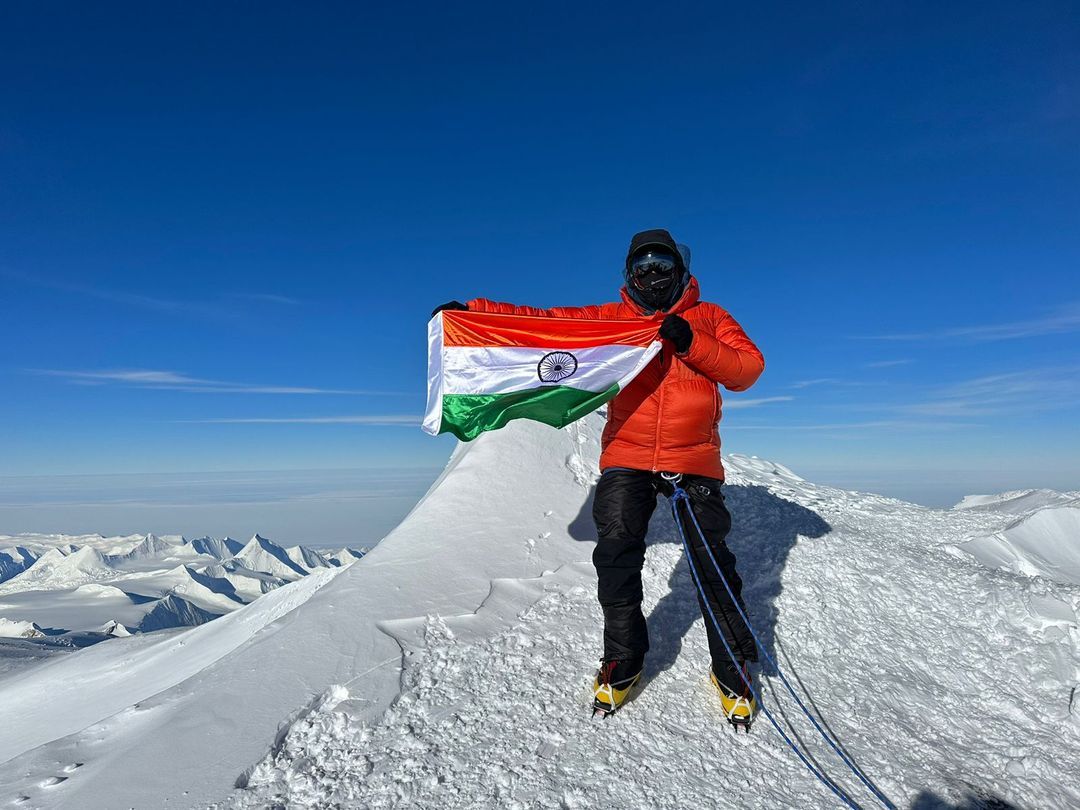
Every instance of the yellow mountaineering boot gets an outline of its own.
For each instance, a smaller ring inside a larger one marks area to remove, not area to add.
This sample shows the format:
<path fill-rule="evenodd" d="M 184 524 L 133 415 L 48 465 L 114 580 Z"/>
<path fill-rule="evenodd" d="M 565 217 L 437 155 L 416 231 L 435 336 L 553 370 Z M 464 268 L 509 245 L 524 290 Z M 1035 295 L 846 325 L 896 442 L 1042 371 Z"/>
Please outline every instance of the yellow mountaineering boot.
<path fill-rule="evenodd" d="M 744 683 L 738 691 L 733 690 L 718 679 L 714 671 L 710 671 L 710 678 L 719 695 L 724 714 L 729 723 L 733 724 L 736 734 L 741 726 L 748 734 L 757 711 L 756 701 L 749 688 Z M 749 671 L 743 663 L 743 670 L 749 680 Z M 738 678 L 737 671 L 731 671 Z"/>
<path fill-rule="evenodd" d="M 641 678 L 643 660 L 639 658 L 634 660 L 602 660 L 593 684 L 594 704 L 593 702 L 594 716 L 600 714 L 606 717 L 613 713 L 625 703 L 631 691 Z"/>

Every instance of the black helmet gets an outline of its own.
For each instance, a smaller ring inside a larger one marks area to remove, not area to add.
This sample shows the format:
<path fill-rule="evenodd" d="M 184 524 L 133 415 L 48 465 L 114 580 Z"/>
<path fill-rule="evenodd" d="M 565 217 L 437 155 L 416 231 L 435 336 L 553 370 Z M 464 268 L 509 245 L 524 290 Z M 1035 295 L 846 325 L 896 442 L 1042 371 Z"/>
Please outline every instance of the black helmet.
<path fill-rule="evenodd" d="M 689 270 L 682 249 L 665 229 L 654 229 L 637 233 L 632 239 L 625 263 L 624 278 L 628 295 L 648 312 L 663 311 L 672 306 L 681 296 L 689 282 Z"/>

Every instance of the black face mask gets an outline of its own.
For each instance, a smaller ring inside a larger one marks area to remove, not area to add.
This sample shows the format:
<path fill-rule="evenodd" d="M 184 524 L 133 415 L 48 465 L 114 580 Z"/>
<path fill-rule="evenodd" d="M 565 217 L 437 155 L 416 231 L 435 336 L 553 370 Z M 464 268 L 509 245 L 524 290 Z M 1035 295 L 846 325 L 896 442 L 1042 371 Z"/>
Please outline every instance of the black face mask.
<path fill-rule="evenodd" d="M 629 293 L 634 300 L 651 310 L 661 310 L 671 305 L 681 292 L 679 288 L 683 273 L 676 258 L 670 253 L 659 251 L 648 251 L 640 254 L 632 260 L 626 272 L 626 280 Z"/>

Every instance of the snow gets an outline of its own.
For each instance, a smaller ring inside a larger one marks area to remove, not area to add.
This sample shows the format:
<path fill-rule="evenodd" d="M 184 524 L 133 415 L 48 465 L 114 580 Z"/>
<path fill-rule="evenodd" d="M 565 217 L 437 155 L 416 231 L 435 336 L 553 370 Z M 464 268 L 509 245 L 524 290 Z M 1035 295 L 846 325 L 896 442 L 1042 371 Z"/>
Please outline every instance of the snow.
<path fill-rule="evenodd" d="M 292 581 L 306 575 L 308 572 L 301 563 L 294 560 L 285 549 L 256 534 L 233 559 L 249 569 L 266 573 L 286 581 Z"/>
<path fill-rule="evenodd" d="M 138 632 L 150 632 L 167 628 L 199 626 L 216 618 L 221 614 L 212 613 L 199 607 L 192 602 L 182 598 L 171 592 L 169 595 L 155 602 L 153 607 L 142 619 L 136 628 Z"/>
<path fill-rule="evenodd" d="M 1080 500 L 1080 492 L 1060 492 L 1044 489 L 1030 489 L 1007 492 L 993 495 L 968 495 L 952 508 L 960 510 L 969 509 L 991 510 L 1013 514 L 1024 514 L 1045 506 L 1061 505 Z"/>
<path fill-rule="evenodd" d="M 113 570 L 106 561 L 104 556 L 95 547 L 85 546 L 69 553 L 57 548 L 51 549 L 43 555 L 27 569 L 0 585 L 0 594 L 10 593 L 27 590 L 64 590 L 112 576 Z"/>
<path fill-rule="evenodd" d="M 179 595 L 188 602 L 208 612 L 222 614 L 240 607 L 245 602 L 237 594 L 235 588 L 227 578 L 213 576 L 182 565 L 161 573 L 141 576 L 130 580 L 117 580 L 114 585 L 128 593 L 160 599 L 171 594 Z"/>
<path fill-rule="evenodd" d="M 336 551 L 325 553 L 323 554 L 333 565 L 347 565 L 360 559 L 367 553 L 367 549 L 357 549 L 343 548 Z"/>
<path fill-rule="evenodd" d="M 395 531 L 351 567 L 320 569 L 214 621 L 191 629 L 118 639 L 43 662 L 0 679 L 5 731 L 0 737 L 0 795 L 33 807 L 593 807 L 834 808 L 837 800 L 808 774 L 762 717 L 751 734 L 737 737 L 726 728 L 706 675 L 708 655 L 693 588 L 665 502 L 660 503 L 650 528 L 644 597 L 653 641 L 643 689 L 623 711 L 604 723 L 589 719 L 589 686 L 600 649 L 600 617 L 590 556 L 595 537 L 590 514 L 601 421 L 593 416 L 560 431 L 520 421 L 457 449 L 442 477 Z M 1080 747 L 1080 722 L 1069 698 L 1080 677 L 1076 619 L 1080 586 L 1063 575 L 1063 551 L 1049 560 L 1045 537 L 1064 544 L 1073 531 L 1048 500 L 1020 513 L 987 505 L 941 510 L 812 484 L 783 466 L 752 457 L 729 456 L 725 496 L 735 519 L 730 540 L 740 560 L 748 609 L 771 651 L 853 757 L 898 806 L 920 808 L 1007 806 L 1066 808 L 1080 805 L 1074 766 Z M 764 672 L 764 696 L 817 761 L 866 808 L 874 805 Z M 976 538 L 1004 536 L 1055 577 L 987 567 L 959 547 Z"/>
<path fill-rule="evenodd" d="M 959 546 L 984 564 L 993 568 L 1000 568 L 1029 576 L 1040 576 L 1060 582 L 1080 585 L 1080 500 L 1069 505 L 1044 507 L 1022 517 L 1002 531 L 971 540 Z"/>
<path fill-rule="evenodd" d="M 0 618 L 0 638 L 40 638 L 44 637 L 40 627 L 32 622 L 20 621 L 13 621 L 6 619 Z"/>
<path fill-rule="evenodd" d="M 299 545 L 286 549 L 256 534 L 246 546 L 233 540 L 204 537 L 189 541 L 180 536 L 147 534 L 108 538 L 97 535 L 26 535 L 0 538 L 13 544 L 0 550 L 0 572 L 8 578 L 0 584 L 0 618 L 35 623 L 55 642 L 63 636 L 84 646 L 95 637 L 99 642 L 117 634 L 100 632 L 100 628 L 113 621 L 142 632 L 185 624 L 193 626 L 236 609 L 287 583 L 333 564 L 318 552 Z M 283 576 L 258 568 L 262 565 Z"/>
<path fill-rule="evenodd" d="M 23 546 L 16 546 L 0 549 L 0 583 L 5 581 L 19 574 L 35 562 L 39 556 Z"/>

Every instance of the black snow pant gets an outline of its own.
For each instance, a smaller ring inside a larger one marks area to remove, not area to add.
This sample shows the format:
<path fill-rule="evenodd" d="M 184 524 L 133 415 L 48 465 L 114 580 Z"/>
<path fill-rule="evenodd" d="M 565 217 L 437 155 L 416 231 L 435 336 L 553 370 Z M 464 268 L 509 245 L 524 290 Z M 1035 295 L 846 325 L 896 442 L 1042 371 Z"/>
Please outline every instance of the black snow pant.
<path fill-rule="evenodd" d="M 604 614 L 604 655 L 607 660 L 641 659 L 649 649 L 648 631 L 642 609 L 642 571 L 645 553 L 645 537 L 658 494 L 670 495 L 674 488 L 657 473 L 624 468 L 609 468 L 603 472 L 596 489 L 593 514 L 599 536 L 592 558 L 598 575 L 598 598 Z M 736 570 L 736 558 L 724 542 L 732 523 L 721 491 L 722 481 L 707 477 L 687 475 L 681 481 L 706 540 L 732 590 L 742 606 L 741 592 L 742 582 Z M 681 514 L 696 567 L 714 614 L 727 641 L 741 662 L 758 660 L 753 639 L 725 589 L 688 515 Z M 729 658 L 699 594 L 698 599 L 704 618 L 714 670 L 718 674 L 730 669 Z"/>

